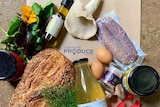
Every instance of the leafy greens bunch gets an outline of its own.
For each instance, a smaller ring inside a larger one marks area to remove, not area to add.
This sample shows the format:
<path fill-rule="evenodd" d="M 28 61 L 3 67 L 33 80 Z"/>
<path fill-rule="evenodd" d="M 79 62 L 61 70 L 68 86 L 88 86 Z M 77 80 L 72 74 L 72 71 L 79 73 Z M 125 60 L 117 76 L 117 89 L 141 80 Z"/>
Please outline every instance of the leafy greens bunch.
<path fill-rule="evenodd" d="M 37 3 L 33 3 L 33 5 L 31 6 L 23 6 L 22 8 L 22 12 L 21 14 L 17 13 L 14 17 L 10 24 L 9 30 L 7 32 L 2 29 L 2 27 L 0 27 L 0 28 L 4 33 L 6 37 L 4 40 L 0 40 L 1 44 L 4 44 L 5 46 L 5 50 L 17 52 L 27 63 L 32 56 L 38 52 L 43 49 L 43 44 L 42 39 L 44 32 L 45 26 L 48 19 L 53 15 L 54 11 L 54 5 L 50 0 L 49 2 L 45 4 L 42 6 Z"/>

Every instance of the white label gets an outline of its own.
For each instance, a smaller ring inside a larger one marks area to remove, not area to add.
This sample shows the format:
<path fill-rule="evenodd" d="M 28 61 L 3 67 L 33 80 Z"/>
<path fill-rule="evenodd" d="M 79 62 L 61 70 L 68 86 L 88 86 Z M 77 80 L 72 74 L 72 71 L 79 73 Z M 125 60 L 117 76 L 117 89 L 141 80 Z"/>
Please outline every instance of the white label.
<path fill-rule="evenodd" d="M 63 24 L 63 20 L 59 17 L 57 15 L 53 15 L 52 18 L 46 28 L 46 32 L 49 34 L 50 34 L 56 38 L 57 38 L 57 36 L 59 33 Z"/>
<path fill-rule="evenodd" d="M 101 100 L 98 100 L 90 103 L 80 104 L 79 103 L 78 107 L 107 107 L 107 104 L 105 99 Z"/>

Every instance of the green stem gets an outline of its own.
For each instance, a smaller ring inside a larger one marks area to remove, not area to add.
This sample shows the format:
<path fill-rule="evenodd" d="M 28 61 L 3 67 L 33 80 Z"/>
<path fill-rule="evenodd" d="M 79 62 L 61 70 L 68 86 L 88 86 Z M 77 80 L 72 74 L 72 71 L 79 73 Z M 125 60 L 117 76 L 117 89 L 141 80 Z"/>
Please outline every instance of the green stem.
<path fill-rule="evenodd" d="M 5 30 L 0 26 L 0 29 L 5 35 L 7 38 L 9 36 Z"/>

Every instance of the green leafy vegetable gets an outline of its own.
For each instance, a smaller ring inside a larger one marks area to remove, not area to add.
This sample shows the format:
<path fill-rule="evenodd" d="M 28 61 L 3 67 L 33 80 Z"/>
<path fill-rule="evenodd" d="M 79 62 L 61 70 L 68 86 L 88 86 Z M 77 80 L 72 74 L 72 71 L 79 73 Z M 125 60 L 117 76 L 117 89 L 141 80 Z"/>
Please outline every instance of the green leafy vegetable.
<path fill-rule="evenodd" d="M 15 15 L 13 20 L 10 24 L 10 27 L 8 31 L 8 35 L 12 35 L 19 29 L 20 23 L 23 21 L 17 16 L 19 15 Z"/>
<path fill-rule="evenodd" d="M 44 31 L 41 30 L 45 28 L 44 26 L 48 19 L 48 18 L 52 16 L 54 12 L 54 4 L 50 1 L 43 7 L 37 3 L 33 3 L 33 4 L 31 7 L 33 9 L 29 10 L 31 6 L 27 6 L 23 9 L 27 11 L 21 12 L 24 14 L 16 14 L 10 24 L 9 30 L 7 32 L 2 28 L 0 26 L 0 31 L 1 29 L 4 33 L 6 37 L 4 40 L 0 40 L 0 43 L 5 45 L 5 50 L 13 51 L 17 53 L 27 62 L 32 56 L 38 52 L 43 49 L 42 36 L 44 32 Z M 36 21 L 32 23 L 30 23 L 24 20 L 32 11 L 34 11 L 36 15 Z M 23 19 L 22 17 L 23 15 Z"/>
<path fill-rule="evenodd" d="M 39 26 L 44 26 L 47 19 L 48 20 L 54 13 L 54 5 L 55 4 L 51 3 L 46 6 L 47 7 L 42 8 L 41 12 L 39 16 L 40 17 L 42 17 L 40 19 Z"/>
<path fill-rule="evenodd" d="M 66 85 L 68 86 L 61 87 L 57 89 L 53 89 L 48 87 L 43 90 L 42 93 L 42 97 L 43 95 L 45 99 L 47 99 L 46 103 L 51 107 L 77 107 L 76 98 L 76 90 L 70 85 Z"/>
<path fill-rule="evenodd" d="M 32 8 L 32 10 L 34 10 L 37 16 L 38 15 L 39 15 L 41 11 L 42 8 L 40 7 L 42 6 L 37 3 L 33 3 Z"/>

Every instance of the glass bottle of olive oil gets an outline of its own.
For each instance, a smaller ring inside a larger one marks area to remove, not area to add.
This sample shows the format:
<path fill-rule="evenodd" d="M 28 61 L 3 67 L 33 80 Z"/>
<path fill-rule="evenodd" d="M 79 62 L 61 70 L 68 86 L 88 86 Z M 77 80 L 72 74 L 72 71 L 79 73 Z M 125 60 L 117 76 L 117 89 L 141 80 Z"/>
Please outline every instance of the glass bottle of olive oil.
<path fill-rule="evenodd" d="M 62 0 L 60 8 L 58 9 L 58 13 L 53 15 L 51 18 L 51 19 L 48 24 L 45 30 L 46 34 L 45 35 L 45 39 L 49 41 L 52 39 L 56 39 L 63 25 L 65 18 L 67 15 L 70 8 L 74 2 L 73 0 Z"/>
<path fill-rule="evenodd" d="M 77 99 L 78 107 L 107 107 L 106 100 L 105 101 L 105 96 L 104 92 L 102 88 L 92 73 L 90 69 L 90 67 L 88 63 L 88 59 L 86 58 L 82 58 L 84 59 L 80 59 L 73 62 L 76 73 L 76 82 L 75 86 L 77 90 Z"/>

